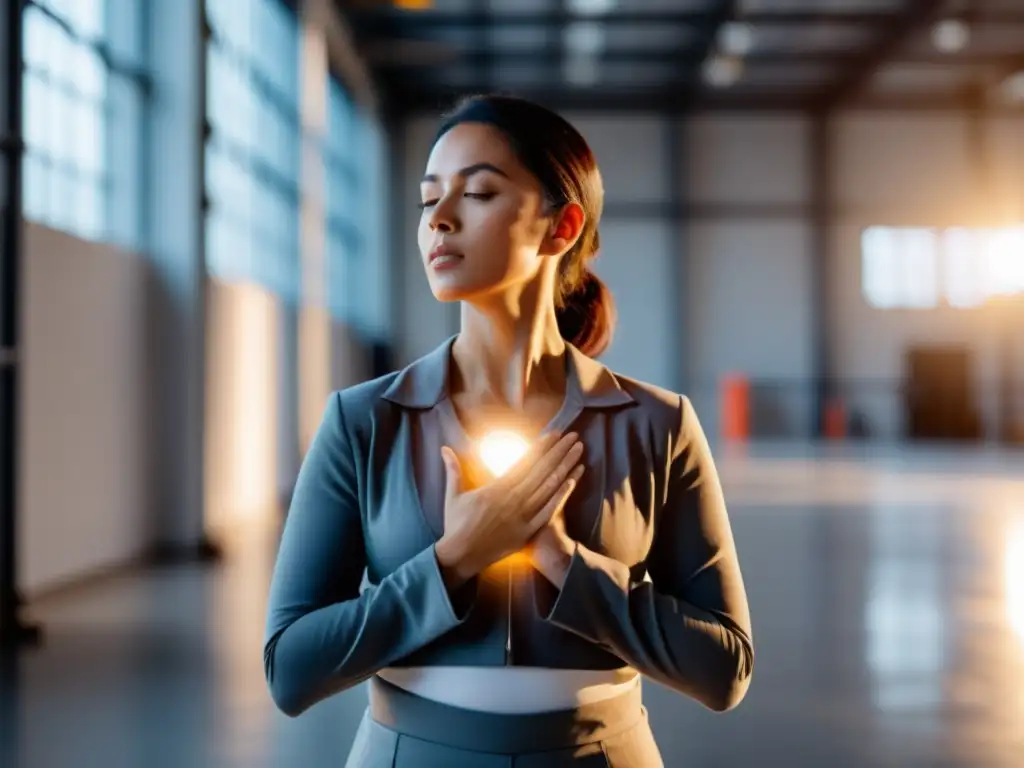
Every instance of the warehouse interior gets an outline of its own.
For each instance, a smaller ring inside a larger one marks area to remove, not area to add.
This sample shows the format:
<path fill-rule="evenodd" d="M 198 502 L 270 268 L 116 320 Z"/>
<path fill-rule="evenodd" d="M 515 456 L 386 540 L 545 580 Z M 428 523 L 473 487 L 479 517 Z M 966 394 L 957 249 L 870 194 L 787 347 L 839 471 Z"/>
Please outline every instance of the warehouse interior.
<path fill-rule="evenodd" d="M 1024 763 L 1024 204 L 1024 2 L 1005 0 L 0 0 L 0 234 L 0 763 L 15 768 L 70 766 L 335 766 L 343 763 L 367 700 L 359 685 L 292 719 L 274 709 L 261 661 L 268 581 L 292 487 L 331 393 L 404 367 L 459 331 L 459 308 L 433 299 L 417 247 L 419 185 L 440 115 L 462 95 L 497 91 L 528 97 L 569 117 L 594 149 L 606 188 L 597 271 L 614 292 L 619 324 L 605 366 L 689 397 L 714 448 L 749 594 L 758 660 L 749 694 L 734 712 L 715 714 L 650 682 L 644 696 L 666 766 L 922 766 L 1014 768 Z"/>

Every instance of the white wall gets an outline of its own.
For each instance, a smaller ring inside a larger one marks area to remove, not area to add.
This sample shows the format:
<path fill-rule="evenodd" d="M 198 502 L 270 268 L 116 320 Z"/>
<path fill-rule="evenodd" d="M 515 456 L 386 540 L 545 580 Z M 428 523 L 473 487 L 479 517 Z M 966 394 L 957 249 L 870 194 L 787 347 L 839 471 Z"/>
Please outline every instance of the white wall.
<path fill-rule="evenodd" d="M 22 275 L 19 447 L 19 583 L 26 594 L 141 555 L 157 538 L 148 504 L 152 491 L 150 417 L 156 406 L 148 378 L 150 357 L 147 301 L 151 275 L 146 260 L 107 246 L 85 242 L 27 221 L 24 227 Z"/>
<path fill-rule="evenodd" d="M 682 339 L 674 308 L 682 283 L 676 268 L 679 255 L 675 252 L 679 223 L 656 213 L 671 201 L 673 181 L 665 122 L 658 116 L 574 114 L 565 115 L 582 132 L 598 161 L 605 190 L 605 213 L 600 223 L 601 251 L 593 267 L 615 296 L 618 318 L 615 337 L 600 361 L 616 371 L 664 387 L 680 389 Z M 631 212 L 636 205 L 645 206 L 650 210 Z M 623 205 L 632 206 L 623 213 Z"/>
<path fill-rule="evenodd" d="M 762 392 L 753 417 L 770 429 L 804 431 L 810 426 L 810 403 L 806 383 L 815 372 L 812 343 L 811 230 L 806 210 L 811 201 L 808 143 L 809 123 L 798 115 L 707 114 L 694 117 L 687 126 L 688 200 L 704 209 L 717 211 L 721 214 L 688 222 L 691 277 L 688 298 L 693 399 L 711 433 L 719 432 L 720 382 L 725 375 L 738 374 L 773 383 L 772 391 Z"/>

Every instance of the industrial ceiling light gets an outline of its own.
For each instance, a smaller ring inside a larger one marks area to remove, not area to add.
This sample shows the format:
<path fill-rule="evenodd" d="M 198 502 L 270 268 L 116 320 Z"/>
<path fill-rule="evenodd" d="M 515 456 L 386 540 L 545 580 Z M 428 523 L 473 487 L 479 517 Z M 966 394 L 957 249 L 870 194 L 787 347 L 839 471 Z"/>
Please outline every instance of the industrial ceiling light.
<path fill-rule="evenodd" d="M 616 0 L 568 0 L 567 9 L 571 14 L 586 15 L 598 15 L 605 14 L 613 10 L 616 4 Z"/>
<path fill-rule="evenodd" d="M 736 57 L 716 54 L 706 59 L 702 68 L 702 75 L 706 83 L 717 88 L 726 88 L 735 84 L 742 74 L 742 60 Z"/>
<path fill-rule="evenodd" d="M 958 19 L 946 19 L 936 22 L 933 26 L 931 32 L 932 43 L 939 52 L 950 54 L 960 52 L 966 48 L 970 39 L 970 26 L 965 22 Z"/>
<path fill-rule="evenodd" d="M 604 45 L 605 36 L 604 25 L 598 22 L 590 21 L 577 21 L 567 25 L 563 34 L 564 43 L 571 53 L 588 54 L 595 54 L 600 52 Z"/>
<path fill-rule="evenodd" d="M 1015 104 L 1024 104 L 1024 69 L 1005 78 L 1001 84 L 999 89 L 1003 97 L 1008 101 Z"/>
<path fill-rule="evenodd" d="M 717 36 L 719 49 L 727 55 L 736 56 L 745 56 L 752 50 L 754 43 L 754 28 L 750 23 L 735 21 L 730 21 L 721 25 Z"/>

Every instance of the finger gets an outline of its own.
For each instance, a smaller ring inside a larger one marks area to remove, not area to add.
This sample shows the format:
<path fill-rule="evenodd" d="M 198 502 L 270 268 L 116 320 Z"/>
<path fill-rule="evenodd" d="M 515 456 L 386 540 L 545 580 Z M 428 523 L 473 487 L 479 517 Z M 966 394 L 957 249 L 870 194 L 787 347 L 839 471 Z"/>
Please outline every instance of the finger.
<path fill-rule="evenodd" d="M 574 490 L 578 480 L 570 478 L 565 480 L 559 488 L 559 492 L 552 496 L 549 500 L 529 521 L 527 526 L 528 533 L 531 538 L 545 525 L 549 523 L 552 518 L 564 505 Z"/>
<path fill-rule="evenodd" d="M 537 472 L 519 487 L 513 497 L 520 499 L 519 506 L 526 514 L 530 514 L 544 504 L 553 495 L 557 493 L 560 486 L 567 479 L 574 468 L 579 465 L 583 450 L 583 443 L 575 443 L 561 458 L 553 467 L 550 461 L 538 465 Z"/>
<path fill-rule="evenodd" d="M 541 457 L 526 468 L 526 474 L 517 482 L 505 487 L 509 492 L 522 499 L 530 497 L 545 481 L 553 475 L 562 461 L 574 451 L 579 455 L 582 451 L 582 446 L 576 433 L 569 433 L 563 437 Z M 553 480 L 553 484 L 549 485 L 548 494 L 553 493 L 562 480 L 567 476 L 567 472 Z"/>
<path fill-rule="evenodd" d="M 442 459 L 445 467 L 446 475 L 446 497 L 450 498 L 458 494 L 462 489 L 462 478 L 461 465 L 457 455 L 454 451 L 447 446 L 442 446 L 441 451 Z"/>
<path fill-rule="evenodd" d="M 578 456 L 575 460 L 571 452 L 559 467 L 552 473 L 544 484 L 534 492 L 522 506 L 524 514 L 528 516 L 548 502 L 551 497 L 559 495 L 564 484 L 568 480 L 573 481 L 573 488 L 577 484 L 584 473 L 586 466 L 573 461 L 578 461 Z"/>

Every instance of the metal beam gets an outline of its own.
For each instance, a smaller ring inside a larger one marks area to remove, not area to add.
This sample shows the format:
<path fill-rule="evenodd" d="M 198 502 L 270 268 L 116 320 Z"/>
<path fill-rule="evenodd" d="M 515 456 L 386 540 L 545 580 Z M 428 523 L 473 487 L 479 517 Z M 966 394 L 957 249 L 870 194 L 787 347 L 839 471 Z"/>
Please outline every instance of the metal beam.
<path fill-rule="evenodd" d="M 0 152 L 3 164 L 0 210 L 0 653 L 40 640 L 39 629 L 23 622 L 20 613 L 21 603 L 17 587 L 18 524 L 18 417 L 19 313 L 20 262 L 22 253 L 22 160 L 24 153 L 24 139 L 22 134 L 23 26 L 23 0 L 0 0 Z"/>
<path fill-rule="evenodd" d="M 582 112 L 604 112 L 627 113 L 662 111 L 673 108 L 688 112 L 712 111 L 719 112 L 762 112 L 803 111 L 817 107 L 819 94 L 762 93 L 738 90 L 700 93 L 688 102 L 681 105 L 679 97 L 680 84 L 670 83 L 648 88 L 640 87 L 625 89 L 559 87 L 503 89 L 508 92 L 530 99 L 554 109 Z M 397 115 L 406 116 L 414 114 L 433 113 L 449 108 L 454 101 L 462 95 L 488 89 L 483 82 L 456 88 L 410 83 L 407 78 L 390 78 L 385 81 L 389 101 Z M 859 97 L 849 101 L 843 106 L 864 111 L 885 111 L 926 113 L 961 112 L 965 107 L 963 94 L 925 95 Z M 1024 115 L 1024 105 L 994 104 L 990 108 L 993 114 Z"/>
<path fill-rule="evenodd" d="M 689 11 L 661 12 L 617 11 L 591 16 L 555 10 L 534 13 L 426 10 L 422 11 L 376 10 L 347 9 L 342 2 L 342 10 L 359 32 L 390 31 L 401 27 L 420 30 L 473 31 L 492 25 L 507 28 L 562 26 L 575 21 L 598 21 L 613 27 L 627 24 L 658 26 L 672 25 L 704 27 L 721 17 L 714 11 Z M 866 11 L 765 11 L 743 13 L 743 20 L 753 24 L 796 27 L 825 24 L 839 26 L 886 29 L 905 20 L 906 12 L 895 9 Z M 1024 8 L 1017 10 L 1004 9 L 978 12 L 974 18 L 980 22 L 998 24 L 1024 24 Z"/>
<path fill-rule="evenodd" d="M 434 41 L 405 38 L 391 38 L 371 41 L 362 45 L 362 53 L 374 68 L 387 69 L 408 67 L 418 68 L 427 63 L 437 66 L 457 66 L 476 71 L 494 66 L 559 65 L 566 53 L 559 47 L 547 47 L 536 50 L 505 50 L 489 45 L 470 50 Z M 597 57 L 600 64 L 658 64 L 691 68 L 701 66 L 707 55 L 703 48 L 659 49 L 648 47 L 605 50 Z M 831 51 L 754 51 L 743 58 L 747 66 L 788 64 L 857 66 L 863 63 L 864 55 L 856 50 Z M 896 54 L 889 60 L 894 63 L 921 65 L 1012 68 L 1021 57 L 1003 54 L 968 53 L 948 55 L 936 52 Z"/>
<path fill-rule="evenodd" d="M 943 0 L 912 0 L 897 18 L 891 20 L 878 35 L 875 43 L 866 49 L 860 59 L 852 64 L 846 72 L 822 94 L 823 109 L 833 108 L 848 101 L 860 92 L 878 70 L 889 61 L 898 58 L 899 52 L 914 32 L 926 24 L 941 11 L 945 4 Z"/>
<path fill-rule="evenodd" d="M 796 94 L 736 94 L 715 93 L 697 94 L 688 102 L 680 98 L 680 90 L 686 89 L 687 81 L 648 88 L 638 87 L 609 89 L 604 87 L 591 89 L 566 87 L 538 88 L 505 88 L 502 92 L 526 98 L 556 110 L 586 112 L 615 112 L 619 113 L 675 110 L 680 111 L 715 110 L 749 112 L 806 110 L 810 104 L 810 99 Z M 458 88 L 435 87 L 408 83 L 398 84 L 392 79 L 392 88 L 389 92 L 389 100 L 405 115 L 443 111 L 464 94 L 488 90 L 488 84 L 482 81 Z"/>
<path fill-rule="evenodd" d="M 813 368 L 810 421 L 814 435 L 820 438 L 825 437 L 826 409 L 830 400 L 834 395 L 832 384 L 834 369 L 831 353 L 831 325 L 830 302 L 833 259 L 831 244 L 833 226 L 831 133 L 832 127 L 831 113 L 822 109 L 812 114 L 808 164 L 810 179 L 811 204 L 810 227 L 811 252 L 810 256 L 812 320 L 812 364 Z"/>

